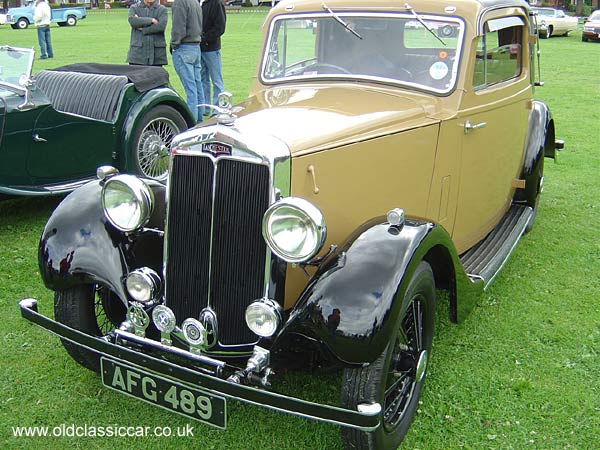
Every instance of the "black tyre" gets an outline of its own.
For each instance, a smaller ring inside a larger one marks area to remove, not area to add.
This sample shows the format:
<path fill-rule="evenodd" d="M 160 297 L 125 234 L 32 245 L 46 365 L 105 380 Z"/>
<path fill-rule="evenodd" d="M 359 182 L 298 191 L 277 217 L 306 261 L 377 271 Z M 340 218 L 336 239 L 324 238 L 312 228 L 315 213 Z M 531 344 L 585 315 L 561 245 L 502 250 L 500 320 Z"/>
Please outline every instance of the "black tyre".
<path fill-rule="evenodd" d="M 548 39 L 552 36 L 553 32 L 553 27 L 551 26 L 549 26 L 547 30 L 546 36 Z"/>
<path fill-rule="evenodd" d="M 93 336 L 104 336 L 125 320 L 126 310 L 125 306 L 115 295 L 105 288 L 101 288 L 96 285 L 80 285 L 72 288 L 56 292 L 54 305 L 55 319 L 61 323 Z M 73 359 L 83 366 L 93 371 L 99 372 L 100 368 L 99 354 L 75 345 L 67 340 L 62 340 L 62 344 Z"/>
<path fill-rule="evenodd" d="M 16 23 L 16 28 L 20 29 L 24 29 L 28 28 L 29 24 L 29 22 L 28 20 L 24 18 L 20 18 Z"/>
<path fill-rule="evenodd" d="M 381 404 L 380 426 L 374 431 L 370 433 L 343 427 L 341 433 L 346 449 L 373 450 L 396 449 L 405 435 L 413 419 L 417 407 L 425 376 L 434 333 L 435 303 L 435 284 L 433 274 L 429 264 L 422 262 L 414 273 L 403 301 L 407 307 L 406 311 L 398 320 L 395 334 L 385 350 L 379 358 L 367 367 L 344 369 L 341 393 L 341 405 L 355 410 L 358 404 L 377 402 Z"/>
<path fill-rule="evenodd" d="M 582 42 L 588 42 L 588 39 L 582 36 Z"/>
<path fill-rule="evenodd" d="M 66 24 L 68 26 L 75 26 L 77 23 L 77 18 L 74 16 L 70 15 L 67 17 Z"/>
<path fill-rule="evenodd" d="M 153 108 L 144 115 L 136 127 L 132 147 L 132 165 L 135 172 L 140 175 L 162 181 L 166 180 L 171 142 L 174 136 L 187 128 L 187 124 L 182 115 L 172 107 L 164 105 L 160 105 Z"/>

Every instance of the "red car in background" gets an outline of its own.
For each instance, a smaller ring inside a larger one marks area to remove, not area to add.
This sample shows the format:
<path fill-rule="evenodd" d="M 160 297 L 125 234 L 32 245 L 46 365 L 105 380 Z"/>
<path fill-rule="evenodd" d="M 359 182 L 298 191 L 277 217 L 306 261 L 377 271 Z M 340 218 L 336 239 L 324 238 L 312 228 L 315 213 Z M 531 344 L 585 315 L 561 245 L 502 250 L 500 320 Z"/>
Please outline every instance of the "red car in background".
<path fill-rule="evenodd" d="M 596 10 L 589 16 L 584 24 L 582 37 L 582 41 L 586 42 L 589 40 L 600 41 L 600 10 Z"/>

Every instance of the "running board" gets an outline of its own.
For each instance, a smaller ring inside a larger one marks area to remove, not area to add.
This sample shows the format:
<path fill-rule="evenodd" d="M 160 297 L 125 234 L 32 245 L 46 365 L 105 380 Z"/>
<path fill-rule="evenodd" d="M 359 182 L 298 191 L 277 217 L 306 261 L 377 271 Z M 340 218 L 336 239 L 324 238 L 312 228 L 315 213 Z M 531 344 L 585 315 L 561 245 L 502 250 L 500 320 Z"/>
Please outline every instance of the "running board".
<path fill-rule="evenodd" d="M 496 227 L 481 241 L 461 256 L 460 259 L 469 278 L 473 281 L 481 280 L 484 284 L 484 291 L 488 287 L 505 264 L 523 233 L 533 214 L 532 208 L 527 206 L 513 204 Z"/>

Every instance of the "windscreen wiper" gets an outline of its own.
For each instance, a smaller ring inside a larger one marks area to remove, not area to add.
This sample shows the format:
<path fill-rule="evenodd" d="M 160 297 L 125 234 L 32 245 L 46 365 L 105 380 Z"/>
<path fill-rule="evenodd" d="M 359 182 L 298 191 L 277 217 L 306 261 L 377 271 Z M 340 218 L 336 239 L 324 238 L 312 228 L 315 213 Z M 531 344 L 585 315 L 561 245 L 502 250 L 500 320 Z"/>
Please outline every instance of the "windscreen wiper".
<path fill-rule="evenodd" d="M 336 21 L 342 25 L 346 30 L 350 32 L 358 38 L 362 40 L 364 38 L 359 34 L 351 27 L 339 16 L 333 11 L 324 3 L 322 3 L 322 8 L 330 13 Z"/>
<path fill-rule="evenodd" d="M 422 19 L 412 6 L 407 3 L 405 3 L 404 8 L 410 11 L 418 22 L 426 28 L 428 32 L 429 32 L 439 41 L 447 48 L 447 44 L 428 26 Z"/>

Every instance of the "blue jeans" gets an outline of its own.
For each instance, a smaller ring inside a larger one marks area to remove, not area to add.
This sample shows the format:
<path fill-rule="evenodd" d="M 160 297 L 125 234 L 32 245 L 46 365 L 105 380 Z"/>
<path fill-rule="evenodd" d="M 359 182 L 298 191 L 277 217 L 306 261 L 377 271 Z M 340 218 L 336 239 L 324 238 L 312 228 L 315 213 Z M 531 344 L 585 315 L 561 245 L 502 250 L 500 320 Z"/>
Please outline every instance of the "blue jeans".
<path fill-rule="evenodd" d="M 201 58 L 202 62 L 202 80 L 204 96 L 206 103 L 209 103 L 211 98 L 210 91 L 212 81 L 213 92 L 212 101 L 213 106 L 217 104 L 218 95 L 224 91 L 222 72 L 221 55 L 220 50 L 215 50 L 217 51 L 202 52 Z M 206 111 L 206 113 L 211 113 L 211 111 Z"/>
<path fill-rule="evenodd" d="M 182 44 L 176 49 L 172 51 L 172 58 L 174 67 L 183 85 L 186 95 L 187 104 L 197 122 L 202 121 L 204 108 L 198 105 L 205 103 L 202 85 L 201 62 L 201 52 L 199 44 Z"/>
<path fill-rule="evenodd" d="M 45 57 L 53 58 L 53 52 L 51 43 L 50 32 L 50 26 L 41 26 L 37 28 L 38 41 L 40 48 L 41 54 L 41 58 L 47 58 Z"/>

